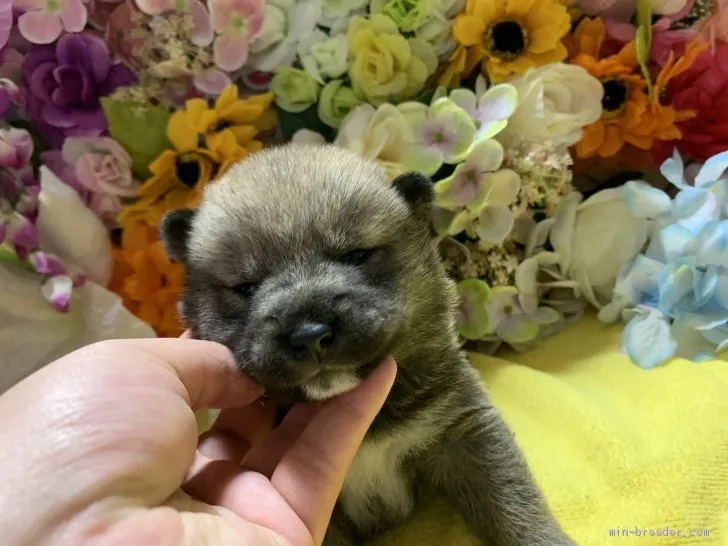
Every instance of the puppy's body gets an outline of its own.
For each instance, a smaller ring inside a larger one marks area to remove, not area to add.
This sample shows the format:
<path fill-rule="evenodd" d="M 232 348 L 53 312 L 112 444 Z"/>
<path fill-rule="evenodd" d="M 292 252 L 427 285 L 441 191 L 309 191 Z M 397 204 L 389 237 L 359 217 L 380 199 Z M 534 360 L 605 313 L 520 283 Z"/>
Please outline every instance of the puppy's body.
<path fill-rule="evenodd" d="M 170 255 L 186 264 L 186 281 L 180 309 L 194 336 L 221 342 L 233 350 L 243 371 L 278 398 L 292 400 L 322 400 L 352 389 L 389 353 L 398 361 L 398 375 L 390 395 L 371 427 L 348 474 L 325 541 L 326 546 L 350 546 L 406 517 L 422 496 L 440 495 L 456 506 L 482 544 L 552 546 L 572 544 L 550 514 L 509 431 L 479 385 L 478 378 L 460 350 L 454 323 L 457 294 L 429 240 L 428 222 L 432 198 L 431 182 L 416 174 L 407 174 L 390 183 L 381 167 L 336 147 L 286 146 L 252 155 L 207 189 L 199 212 L 173 212 L 163 221 L 162 234 Z"/>

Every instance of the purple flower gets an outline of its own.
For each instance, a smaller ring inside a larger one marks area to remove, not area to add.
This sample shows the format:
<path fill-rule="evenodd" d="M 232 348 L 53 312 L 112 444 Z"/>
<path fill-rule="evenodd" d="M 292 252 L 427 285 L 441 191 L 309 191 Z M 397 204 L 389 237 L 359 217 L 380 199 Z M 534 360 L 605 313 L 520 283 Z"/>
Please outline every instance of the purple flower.
<path fill-rule="evenodd" d="M 29 116 L 49 142 L 52 147 L 59 148 L 66 136 L 92 137 L 101 135 L 107 130 L 107 123 L 98 98 L 109 95 L 118 88 L 133 84 L 137 80 L 132 72 L 121 64 L 112 60 L 106 43 L 100 38 L 87 34 L 68 34 L 61 37 L 55 44 L 32 47 L 25 58 L 23 65 L 23 78 L 27 93 L 27 108 Z"/>

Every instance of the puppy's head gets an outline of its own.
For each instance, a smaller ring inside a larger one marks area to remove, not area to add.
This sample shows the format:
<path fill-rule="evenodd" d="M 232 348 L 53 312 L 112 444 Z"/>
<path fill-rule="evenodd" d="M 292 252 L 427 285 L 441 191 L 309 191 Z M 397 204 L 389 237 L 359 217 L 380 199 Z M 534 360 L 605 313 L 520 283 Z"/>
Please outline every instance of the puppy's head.
<path fill-rule="evenodd" d="M 161 236 L 170 257 L 185 264 L 186 282 L 179 309 L 195 337 L 220 342 L 231 348 L 242 370 L 271 394 L 281 399 L 323 400 L 351 389 L 388 354 L 393 352 L 411 326 L 417 295 L 422 293 L 435 258 L 429 242 L 428 223 L 433 198 L 430 179 L 417 174 L 406 174 L 391 183 L 382 168 L 338 147 L 287 146 L 259 152 L 231 168 L 221 179 L 207 188 L 199 211 L 182 210 L 169 213 L 160 225 Z"/>

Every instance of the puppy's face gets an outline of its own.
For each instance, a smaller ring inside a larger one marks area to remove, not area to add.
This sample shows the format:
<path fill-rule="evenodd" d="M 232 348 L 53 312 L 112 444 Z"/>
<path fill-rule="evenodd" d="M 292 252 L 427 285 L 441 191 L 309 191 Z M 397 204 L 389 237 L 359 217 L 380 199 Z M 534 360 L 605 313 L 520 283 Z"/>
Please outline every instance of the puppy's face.
<path fill-rule="evenodd" d="M 419 175 L 405 175 L 392 184 L 378 166 L 337 148 L 288 146 L 258 153 L 232 168 L 221 180 L 210 186 L 198 212 L 180 211 L 169 214 L 162 223 L 162 236 L 171 257 L 186 263 L 186 284 L 180 308 L 195 337 L 220 342 L 231 348 L 243 372 L 280 400 L 322 400 L 352 389 L 393 349 L 408 326 L 408 287 L 415 281 L 422 255 L 429 253 L 426 218 L 431 202 L 431 183 Z"/>

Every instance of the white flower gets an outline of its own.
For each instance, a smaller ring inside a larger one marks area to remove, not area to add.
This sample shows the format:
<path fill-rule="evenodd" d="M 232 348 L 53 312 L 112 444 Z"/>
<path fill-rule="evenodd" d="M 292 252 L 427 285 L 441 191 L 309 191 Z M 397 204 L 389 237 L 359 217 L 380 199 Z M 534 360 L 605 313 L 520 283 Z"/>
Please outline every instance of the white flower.
<path fill-rule="evenodd" d="M 108 231 L 99 217 L 94 214 L 82 201 L 76 191 L 64 183 L 51 171 L 43 165 L 40 170 L 39 212 L 36 224 L 40 248 L 45 252 L 57 256 L 72 273 L 82 274 L 90 280 L 103 286 L 107 284 L 110 277 L 113 261 Z"/>
<path fill-rule="evenodd" d="M 266 4 L 264 12 L 264 23 L 260 34 L 253 42 L 250 47 L 251 54 L 247 65 L 257 70 L 272 73 L 278 68 L 291 65 L 295 62 L 297 49 L 300 42 L 309 37 L 315 29 L 316 23 L 321 16 L 322 0 L 305 0 L 301 1 L 283 0 L 269 0 Z"/>
<path fill-rule="evenodd" d="M 366 8 L 369 3 L 368 0 L 323 0 L 321 17 L 318 23 L 322 26 L 328 28 L 335 26 L 339 26 L 355 15 L 366 13 Z"/>
<path fill-rule="evenodd" d="M 634 217 L 625 203 L 621 188 L 602 190 L 580 204 L 582 197 L 578 192 L 567 196 L 558 207 L 550 234 L 550 241 L 554 250 L 559 256 L 559 268 L 564 276 L 576 282 L 582 295 L 599 310 L 611 300 L 617 276 L 624 264 L 631 262 L 643 248 L 648 238 L 649 224 L 647 220 Z"/>
<path fill-rule="evenodd" d="M 38 274 L 27 270 L 14 263 L 0 261 L 0 324 L 0 360 L 3 364 L 0 373 L 0 394 L 41 367 L 72 351 L 89 344 L 107 339 L 144 338 L 156 337 L 152 328 L 126 310 L 120 298 L 99 285 L 89 282 L 81 287 L 74 289 L 68 313 L 59 313 L 50 306 L 39 290 L 43 278 Z"/>
<path fill-rule="evenodd" d="M 603 87 L 600 82 L 581 67 L 559 63 L 554 63 L 531 69 L 521 76 L 509 81 L 518 91 L 518 107 L 509 119 L 508 126 L 502 135 L 507 138 L 519 137 L 528 140 L 543 141 L 547 140 L 557 146 L 570 146 L 581 140 L 582 128 L 598 120 L 602 114 Z"/>
<path fill-rule="evenodd" d="M 334 79 L 343 75 L 348 69 L 347 57 L 348 51 L 348 42 L 345 33 L 330 38 L 326 33 L 316 29 L 313 33 L 302 39 L 298 46 L 298 54 L 302 66 L 315 80 L 324 85 L 324 78 Z"/>
<path fill-rule="evenodd" d="M 342 122 L 334 144 L 350 150 L 363 157 L 381 162 L 391 179 L 405 172 L 403 160 L 406 145 L 410 138 L 410 130 L 405 118 L 399 110 L 391 104 L 386 103 L 376 108 L 368 104 L 364 104 L 352 110 Z"/>

